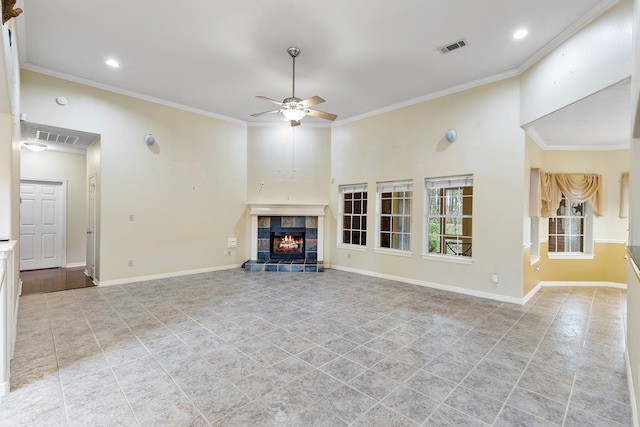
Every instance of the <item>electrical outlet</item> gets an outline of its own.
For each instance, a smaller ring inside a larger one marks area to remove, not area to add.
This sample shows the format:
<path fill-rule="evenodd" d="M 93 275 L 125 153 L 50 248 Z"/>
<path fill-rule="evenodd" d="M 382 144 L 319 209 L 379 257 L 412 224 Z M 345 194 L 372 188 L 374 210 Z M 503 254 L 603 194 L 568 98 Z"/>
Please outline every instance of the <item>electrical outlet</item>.
<path fill-rule="evenodd" d="M 128 265 L 129 267 L 133 267 L 134 263 L 134 261 L 132 260 L 128 260 Z"/>
<path fill-rule="evenodd" d="M 224 250 L 223 253 L 224 256 L 230 256 L 230 251 L 228 250 Z"/>
<path fill-rule="evenodd" d="M 492 273 L 491 279 L 492 283 L 497 284 L 499 283 L 499 275 L 495 273 L 493 275 Z"/>
<path fill-rule="evenodd" d="M 129 217 L 129 221 L 133 221 L 135 220 L 135 216 L 132 214 L 130 214 Z"/>

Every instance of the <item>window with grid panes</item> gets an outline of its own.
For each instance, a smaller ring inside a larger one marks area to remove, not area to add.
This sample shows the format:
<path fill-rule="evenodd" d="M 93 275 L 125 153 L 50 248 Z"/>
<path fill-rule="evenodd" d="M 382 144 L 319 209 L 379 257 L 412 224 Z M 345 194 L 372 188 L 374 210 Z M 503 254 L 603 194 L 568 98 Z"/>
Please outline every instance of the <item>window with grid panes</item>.
<path fill-rule="evenodd" d="M 585 203 L 576 203 L 569 200 L 563 195 L 555 216 L 549 217 L 548 236 L 548 253 L 585 253 L 585 216 L 586 208 Z"/>
<path fill-rule="evenodd" d="M 425 226 L 426 224 L 425 248 L 427 253 L 446 255 L 472 257 L 472 215 L 473 193 L 473 175 L 468 175 L 439 178 L 425 178 L 426 205 Z"/>
<path fill-rule="evenodd" d="M 378 183 L 377 191 L 378 201 L 378 238 L 377 247 L 401 250 L 406 251 L 410 251 L 410 240 L 412 193 L 413 184 L 412 181 L 396 181 L 392 182 L 384 182 Z"/>
<path fill-rule="evenodd" d="M 355 245 L 366 246 L 367 238 L 367 187 L 365 183 L 358 185 L 348 185 L 340 187 L 341 201 L 341 214 L 342 218 L 341 225 L 341 243 Z"/>

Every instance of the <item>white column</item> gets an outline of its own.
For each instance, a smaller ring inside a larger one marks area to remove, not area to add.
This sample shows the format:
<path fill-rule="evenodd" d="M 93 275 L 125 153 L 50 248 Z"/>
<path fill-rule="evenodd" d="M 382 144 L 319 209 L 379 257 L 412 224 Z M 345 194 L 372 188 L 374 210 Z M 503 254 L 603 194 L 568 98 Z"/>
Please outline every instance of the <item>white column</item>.
<path fill-rule="evenodd" d="M 317 219 L 318 228 L 317 229 L 317 261 L 323 261 L 324 249 L 324 216 L 318 216 Z"/>
<path fill-rule="evenodd" d="M 251 215 L 251 260 L 257 260 L 258 258 L 258 215 Z"/>
<path fill-rule="evenodd" d="M 16 241 L 0 242 L 0 351 L 0 397 L 8 394 L 10 389 L 10 362 L 12 357 L 15 340 L 18 297 L 19 289 L 17 285 L 17 275 L 14 269 L 13 254 Z"/>

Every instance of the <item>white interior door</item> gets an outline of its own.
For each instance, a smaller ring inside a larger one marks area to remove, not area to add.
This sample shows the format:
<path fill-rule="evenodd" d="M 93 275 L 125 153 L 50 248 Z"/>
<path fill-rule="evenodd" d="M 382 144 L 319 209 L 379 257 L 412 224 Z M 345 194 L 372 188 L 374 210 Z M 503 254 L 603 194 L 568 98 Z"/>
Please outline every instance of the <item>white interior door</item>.
<path fill-rule="evenodd" d="M 89 178 L 89 184 L 88 227 L 86 239 L 87 246 L 86 255 L 86 273 L 90 278 L 95 278 L 95 242 L 96 220 L 95 211 L 96 213 L 96 176 L 92 174 Z"/>
<path fill-rule="evenodd" d="M 60 267 L 62 263 L 63 240 L 64 226 L 63 194 L 61 182 L 48 182 L 21 180 L 20 227 L 20 270 L 29 270 Z"/>

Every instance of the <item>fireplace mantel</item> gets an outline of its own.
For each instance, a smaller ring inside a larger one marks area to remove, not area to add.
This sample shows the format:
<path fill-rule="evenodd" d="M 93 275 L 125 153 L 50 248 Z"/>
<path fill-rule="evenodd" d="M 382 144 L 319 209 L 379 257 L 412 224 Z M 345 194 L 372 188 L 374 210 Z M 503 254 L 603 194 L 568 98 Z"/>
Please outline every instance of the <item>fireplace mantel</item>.
<path fill-rule="evenodd" d="M 250 204 L 250 215 L 257 216 L 313 216 L 324 217 L 326 205 L 311 205 L 289 204 Z"/>
<path fill-rule="evenodd" d="M 279 204 L 251 204 L 249 213 L 251 217 L 251 260 L 257 260 L 258 256 L 258 216 L 310 216 L 318 218 L 317 239 L 317 261 L 323 261 L 324 219 L 326 205 Z"/>

